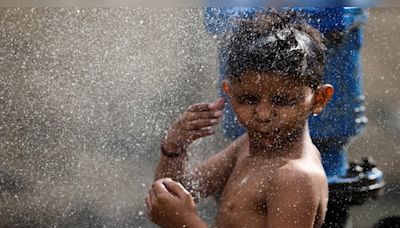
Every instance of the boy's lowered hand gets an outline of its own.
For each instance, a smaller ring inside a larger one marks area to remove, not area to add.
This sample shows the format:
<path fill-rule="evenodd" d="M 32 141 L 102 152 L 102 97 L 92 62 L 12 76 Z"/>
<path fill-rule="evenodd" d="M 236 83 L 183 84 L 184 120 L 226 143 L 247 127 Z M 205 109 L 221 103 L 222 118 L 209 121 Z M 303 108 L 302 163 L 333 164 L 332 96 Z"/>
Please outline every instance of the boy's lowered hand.
<path fill-rule="evenodd" d="M 195 203 L 191 195 L 180 183 L 176 182 L 169 178 L 163 178 L 165 179 L 160 179 L 154 182 L 148 196 L 146 197 L 147 213 L 152 221 L 162 227 L 200 227 L 207 227 L 207 226 L 198 215 Z"/>
<path fill-rule="evenodd" d="M 183 112 L 179 118 L 172 124 L 168 130 L 166 135 L 162 142 L 164 150 L 168 153 L 175 153 L 184 149 L 188 146 L 195 140 L 199 138 L 211 135 L 215 133 L 211 127 L 219 123 L 219 120 L 222 116 L 222 110 L 224 106 L 224 100 L 225 99 L 221 98 L 212 103 L 199 103 L 191 105 L 187 110 Z"/>

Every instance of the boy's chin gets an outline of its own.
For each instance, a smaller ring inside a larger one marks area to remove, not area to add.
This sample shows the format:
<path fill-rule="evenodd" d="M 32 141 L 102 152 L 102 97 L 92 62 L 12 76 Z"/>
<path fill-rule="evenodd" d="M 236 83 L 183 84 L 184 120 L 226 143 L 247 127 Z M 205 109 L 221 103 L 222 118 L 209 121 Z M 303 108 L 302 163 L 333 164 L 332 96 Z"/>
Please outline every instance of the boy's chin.
<path fill-rule="evenodd" d="M 252 135 L 256 136 L 254 137 L 267 138 L 273 138 L 275 134 L 271 131 L 253 131 L 253 134 Z"/>
<path fill-rule="evenodd" d="M 293 139 L 298 137 L 298 135 L 296 134 L 292 134 L 292 136 L 291 136 L 283 131 L 276 131 L 268 130 L 270 131 L 256 130 L 252 130 L 250 136 L 255 140 L 259 140 L 264 142 L 265 143 L 273 145 L 273 144 L 277 143 L 281 143 L 287 141 L 292 141 Z"/>
<path fill-rule="evenodd" d="M 273 135 L 270 131 L 269 133 L 263 132 L 253 132 L 252 136 L 249 141 L 253 141 L 254 145 L 258 145 L 258 147 L 262 147 L 270 149 L 275 149 L 282 148 L 282 140 L 274 134 Z"/>
<path fill-rule="evenodd" d="M 272 131 L 252 131 L 250 132 L 249 132 L 252 137 L 253 138 L 257 140 L 273 141 L 278 137 L 276 133 Z"/>

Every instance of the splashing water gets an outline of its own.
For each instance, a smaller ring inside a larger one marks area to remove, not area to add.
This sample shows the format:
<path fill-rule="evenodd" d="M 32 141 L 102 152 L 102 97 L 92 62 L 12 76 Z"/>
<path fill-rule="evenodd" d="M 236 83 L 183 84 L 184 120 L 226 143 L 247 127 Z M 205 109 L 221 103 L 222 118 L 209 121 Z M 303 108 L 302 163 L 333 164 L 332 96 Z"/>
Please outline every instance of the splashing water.
<path fill-rule="evenodd" d="M 217 42 L 204 30 L 202 9 L 156 9 L 134 8 L 106 9 L 40 8 L 36 9 L 2 8 L 0 12 L 0 139 L 0 227 L 14 227 L 18 224 L 35 227 L 151 227 L 144 211 L 144 198 L 152 181 L 154 168 L 159 155 L 159 142 L 169 124 L 184 109 L 194 102 L 211 101 L 216 97 L 217 61 Z M 389 100 L 396 111 L 400 110 L 397 97 L 393 95 L 399 80 L 395 77 L 387 76 L 382 78 L 366 75 L 367 94 L 370 90 L 375 96 L 370 102 L 376 109 L 376 126 L 372 117 L 371 134 L 364 137 L 364 143 L 353 144 L 355 153 L 376 153 L 382 149 L 399 152 L 397 128 L 389 128 L 398 125 L 389 123 L 387 119 L 398 120 L 395 115 L 389 114 L 392 106 L 384 106 L 382 101 Z M 229 143 L 219 133 L 216 137 L 195 141 L 191 148 L 192 163 L 203 159 Z M 366 68 L 375 75 L 384 74 L 384 69 L 377 70 L 370 62 L 389 61 L 388 54 L 375 57 L 376 48 L 372 46 Z M 399 154 L 387 154 L 389 161 L 386 169 L 396 177 L 395 162 L 399 160 Z M 382 81 L 379 87 L 389 86 L 388 93 L 375 88 L 376 80 Z M 387 144 L 379 132 L 391 133 Z M 373 38 L 379 31 L 370 30 L 368 36 Z M 375 12 L 378 21 L 386 23 L 392 20 L 381 21 L 379 12 Z M 389 35 L 382 42 L 387 42 L 388 37 L 398 37 Z M 383 50 L 389 53 L 387 44 Z M 399 15 L 397 10 L 390 15 Z M 388 80 L 397 80 L 391 85 Z"/>

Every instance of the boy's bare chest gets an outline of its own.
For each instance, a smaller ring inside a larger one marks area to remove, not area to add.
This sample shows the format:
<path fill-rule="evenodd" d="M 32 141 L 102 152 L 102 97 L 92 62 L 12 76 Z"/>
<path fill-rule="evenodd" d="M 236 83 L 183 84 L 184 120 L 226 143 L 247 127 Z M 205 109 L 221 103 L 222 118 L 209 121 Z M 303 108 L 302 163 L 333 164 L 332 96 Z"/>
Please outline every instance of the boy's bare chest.
<path fill-rule="evenodd" d="M 242 164 L 235 168 L 233 172 L 225 186 L 224 190 L 220 199 L 220 205 L 218 215 L 218 222 L 217 220 L 218 227 L 256 227 L 264 225 L 267 211 L 267 193 L 270 186 L 270 180 L 273 173 L 273 167 L 263 164 Z"/>

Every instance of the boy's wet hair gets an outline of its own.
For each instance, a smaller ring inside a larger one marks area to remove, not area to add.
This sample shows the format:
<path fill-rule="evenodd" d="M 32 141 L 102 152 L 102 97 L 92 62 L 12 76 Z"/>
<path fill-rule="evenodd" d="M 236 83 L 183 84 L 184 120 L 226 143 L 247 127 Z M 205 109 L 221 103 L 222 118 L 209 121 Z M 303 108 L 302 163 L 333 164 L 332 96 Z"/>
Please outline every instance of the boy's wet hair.
<path fill-rule="evenodd" d="M 224 74 L 229 79 L 236 79 L 241 77 L 245 72 L 250 71 L 265 73 L 273 73 L 291 78 L 295 81 L 309 86 L 314 89 L 321 84 L 326 51 L 325 40 L 321 33 L 307 24 L 300 21 L 300 15 L 292 11 L 278 12 L 273 10 L 268 13 L 257 14 L 254 18 L 249 19 L 239 20 L 237 29 L 225 37 L 225 47 L 227 51 L 227 57 L 226 68 Z"/>

